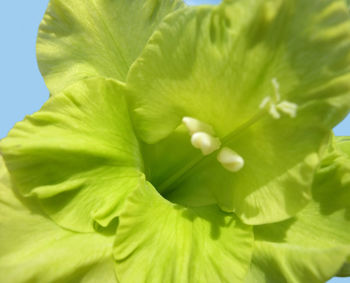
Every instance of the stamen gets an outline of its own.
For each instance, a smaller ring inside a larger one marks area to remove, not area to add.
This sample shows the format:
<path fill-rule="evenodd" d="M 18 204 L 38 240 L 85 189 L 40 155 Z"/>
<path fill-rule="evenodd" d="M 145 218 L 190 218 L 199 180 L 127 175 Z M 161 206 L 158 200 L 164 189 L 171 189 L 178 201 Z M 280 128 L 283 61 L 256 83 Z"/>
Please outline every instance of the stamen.
<path fill-rule="evenodd" d="M 266 105 L 270 102 L 271 98 L 272 97 L 268 96 L 264 98 L 261 103 L 259 107 L 261 109 L 265 108 Z"/>
<path fill-rule="evenodd" d="M 203 155 L 208 155 L 220 148 L 221 144 L 220 140 L 219 139 L 214 137 L 207 133 L 203 132 L 197 132 L 192 135 L 191 140 L 192 145 L 196 148 L 200 149 Z"/>
<path fill-rule="evenodd" d="M 191 135 L 192 135 L 197 132 L 205 132 L 214 135 L 214 132 L 213 127 L 197 119 L 189 117 L 183 117 L 182 121 L 187 128 L 190 134 Z"/>
<path fill-rule="evenodd" d="M 275 104 L 271 103 L 270 105 L 269 112 L 271 116 L 275 119 L 279 119 L 280 117 L 280 113 L 277 111 L 276 106 Z"/>
<path fill-rule="evenodd" d="M 277 109 L 278 109 L 283 112 L 290 116 L 291 118 L 295 118 L 296 117 L 298 105 L 294 103 L 287 101 L 283 101 L 277 105 Z"/>
<path fill-rule="evenodd" d="M 273 78 L 271 81 L 275 91 L 276 101 L 278 102 L 280 100 L 280 96 L 279 87 L 280 87 L 278 82 L 276 78 Z"/>
<path fill-rule="evenodd" d="M 244 159 L 234 151 L 227 147 L 223 147 L 220 151 L 217 157 L 217 160 L 221 163 L 224 168 L 231 172 L 236 172 L 242 169 L 244 165 Z"/>

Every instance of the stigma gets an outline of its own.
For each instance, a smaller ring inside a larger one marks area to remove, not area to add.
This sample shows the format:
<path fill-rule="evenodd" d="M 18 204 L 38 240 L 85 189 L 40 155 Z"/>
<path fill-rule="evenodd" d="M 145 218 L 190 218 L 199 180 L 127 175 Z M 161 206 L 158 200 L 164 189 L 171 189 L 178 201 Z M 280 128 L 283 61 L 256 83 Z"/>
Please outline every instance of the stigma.
<path fill-rule="evenodd" d="M 298 105 L 292 102 L 285 100 L 281 101 L 280 86 L 276 78 L 273 78 L 271 82 L 274 90 L 274 97 L 270 96 L 266 96 L 262 101 L 259 107 L 261 109 L 267 108 L 269 114 L 275 119 L 279 119 L 281 116 L 281 112 L 288 115 L 292 118 L 295 118 L 297 114 Z"/>

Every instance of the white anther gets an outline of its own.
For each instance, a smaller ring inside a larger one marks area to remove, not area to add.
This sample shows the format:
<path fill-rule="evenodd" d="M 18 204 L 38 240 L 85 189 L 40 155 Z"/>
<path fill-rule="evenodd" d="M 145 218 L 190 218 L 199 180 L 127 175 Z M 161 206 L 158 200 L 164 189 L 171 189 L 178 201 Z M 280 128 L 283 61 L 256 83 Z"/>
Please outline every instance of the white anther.
<path fill-rule="evenodd" d="M 283 112 L 287 114 L 291 117 L 294 118 L 296 117 L 298 105 L 294 103 L 287 101 L 283 101 L 277 105 L 277 109 L 278 109 Z"/>
<path fill-rule="evenodd" d="M 190 134 L 191 135 L 192 135 L 197 132 L 205 132 L 214 135 L 214 132 L 213 127 L 201 121 L 194 118 L 188 117 L 183 117 L 182 121 L 188 130 Z"/>
<path fill-rule="evenodd" d="M 269 112 L 271 116 L 275 119 L 279 119 L 280 117 L 280 113 L 277 111 L 276 106 L 275 104 L 271 103 L 269 108 Z"/>
<path fill-rule="evenodd" d="M 244 165 L 244 159 L 234 151 L 227 147 L 223 147 L 220 151 L 217 157 L 217 160 L 221 163 L 224 168 L 231 172 L 236 172 L 242 169 Z"/>
<path fill-rule="evenodd" d="M 219 139 L 214 137 L 207 133 L 203 132 L 197 132 L 192 135 L 191 140 L 192 145 L 196 148 L 200 149 L 203 155 L 208 155 L 220 148 L 221 144 L 220 140 Z"/>

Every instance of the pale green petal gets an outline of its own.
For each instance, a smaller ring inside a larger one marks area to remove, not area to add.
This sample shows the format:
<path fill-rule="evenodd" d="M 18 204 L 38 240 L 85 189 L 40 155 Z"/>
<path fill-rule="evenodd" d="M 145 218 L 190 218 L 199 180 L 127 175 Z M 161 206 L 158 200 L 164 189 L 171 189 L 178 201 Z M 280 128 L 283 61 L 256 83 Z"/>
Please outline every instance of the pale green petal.
<path fill-rule="evenodd" d="M 315 179 L 313 186 L 313 199 L 306 208 L 301 211 L 297 216 L 289 220 L 279 223 L 256 226 L 254 230 L 255 244 L 251 269 L 247 282 L 323 282 L 336 275 L 350 254 L 350 159 L 333 151 L 325 157 Z M 346 265 L 341 274 L 346 275 Z"/>
<path fill-rule="evenodd" d="M 8 185 L 9 179 L 7 175 L 7 184 L 2 177 L 0 183 L 0 266 L 1 283 L 16 283 L 33 282 L 37 283 L 58 282 L 101 282 L 116 283 L 113 260 L 111 256 L 113 240 L 115 237 L 96 233 L 77 233 L 65 230 L 55 224 L 36 209 L 30 208 L 16 197 Z M 4 177 L 7 173 L 1 157 L 0 162 L 0 174 Z"/>
<path fill-rule="evenodd" d="M 124 211 L 121 215 L 115 241 L 114 254 L 118 279 L 122 282 L 150 282 L 154 283 L 171 282 L 192 283 L 241 282 L 246 274 L 251 257 L 253 239 L 250 227 L 240 223 L 238 219 L 232 214 L 224 213 L 214 206 L 204 207 L 194 209 L 182 207 L 171 203 L 160 196 L 153 186 L 149 185 L 134 192 L 130 197 Z"/>
<path fill-rule="evenodd" d="M 115 265 L 114 260 L 113 258 L 109 258 L 104 261 L 102 261 L 95 265 L 90 267 L 88 271 L 82 277 L 79 282 L 82 283 L 94 283 L 98 282 L 109 283 L 118 283 L 118 281 L 115 272 Z"/>
<path fill-rule="evenodd" d="M 272 79 L 276 78 L 280 86 L 281 100 L 286 99 L 301 105 L 322 100 L 340 108 L 343 112 L 336 115 L 332 106 L 328 108 L 330 116 L 323 115 L 319 122 L 326 121 L 332 123 L 345 115 L 349 107 L 349 85 L 346 81 L 349 77 L 350 27 L 347 10 L 342 0 L 326 1 L 322 2 L 315 0 L 306 2 L 301 0 L 269 1 L 238 0 L 228 1 L 217 7 L 197 7 L 179 11 L 173 14 L 163 22 L 131 69 L 128 78 L 132 91 L 137 127 L 142 138 L 151 144 L 167 136 L 177 127 L 184 116 L 194 117 L 212 125 L 219 136 L 223 137 L 251 119 L 259 110 L 259 105 L 266 96 L 274 96 Z"/>
<path fill-rule="evenodd" d="M 0 144 L 0 148 L 15 184 L 23 196 L 34 196 L 40 199 L 40 203 L 46 212 L 62 226 L 77 231 L 93 231 L 94 220 L 103 226 L 107 226 L 110 221 L 118 215 L 128 194 L 143 182 L 142 169 L 142 162 L 138 147 L 138 143 L 128 116 L 128 109 L 122 91 L 122 86 L 112 81 L 103 79 L 89 79 L 80 82 L 51 98 L 40 111 L 26 118 L 23 122 L 19 122 L 4 140 Z"/>
<path fill-rule="evenodd" d="M 166 143 L 170 146 L 161 152 L 176 152 L 181 160 L 167 165 L 167 154 L 155 155 L 146 172 L 157 189 L 173 201 L 190 206 L 217 203 L 226 211 L 235 211 L 247 224 L 260 224 L 288 219 L 302 209 L 310 199 L 310 190 L 319 151 L 330 130 L 348 113 L 350 106 L 350 26 L 347 9 L 343 1 L 293 0 L 283 1 L 244 0 L 240 1 L 225 1 L 221 6 L 192 8 L 177 12 L 168 17 L 152 37 L 141 56 L 131 68 L 128 78 L 128 82 L 136 130 L 141 138 L 152 145 L 146 146 L 150 156 Z M 223 145 L 228 146 L 242 156 L 245 162 L 244 168 L 235 174 L 224 170 L 216 160 L 217 152 L 203 159 L 199 150 L 191 151 L 189 137 L 184 133 L 182 139 L 174 134 L 184 116 L 196 118 L 212 126 Z M 280 111 L 281 119 L 276 119 L 260 106 L 265 97 L 277 98 L 273 84 L 274 78 L 279 84 L 280 101 L 286 100 L 297 105 L 296 119 Z M 161 170 L 168 173 L 162 180 L 156 176 Z M 170 147 L 175 142 L 166 140 L 177 137 L 177 148 Z M 187 154 L 180 154 L 181 149 Z"/>
<path fill-rule="evenodd" d="M 37 42 L 37 57 L 40 70 L 51 93 L 56 93 L 75 82 L 88 77 L 101 76 L 112 78 L 124 81 L 130 66 L 139 55 L 147 41 L 158 25 L 166 15 L 184 6 L 182 0 L 108 0 L 51 0 L 40 27 Z"/>
<path fill-rule="evenodd" d="M 343 152 L 344 153 L 350 158 L 350 136 L 338 136 L 340 137 L 335 137 L 336 143 L 336 148 Z"/>
<path fill-rule="evenodd" d="M 298 283 L 302 282 L 323 283 L 334 276 L 341 266 L 344 259 L 344 251 L 340 248 L 318 249 L 299 247 L 287 244 L 282 244 L 270 242 L 256 242 L 253 256 L 252 265 L 250 272 L 246 278 L 246 283 Z"/>

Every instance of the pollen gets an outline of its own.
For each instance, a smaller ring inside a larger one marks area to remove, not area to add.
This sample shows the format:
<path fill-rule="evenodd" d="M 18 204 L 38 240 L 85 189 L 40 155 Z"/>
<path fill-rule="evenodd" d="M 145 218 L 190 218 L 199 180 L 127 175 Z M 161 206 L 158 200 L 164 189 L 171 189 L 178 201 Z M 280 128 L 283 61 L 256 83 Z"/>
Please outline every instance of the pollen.
<path fill-rule="evenodd" d="M 217 159 L 225 169 L 231 172 L 237 172 L 241 170 L 243 168 L 244 164 L 244 160 L 241 156 L 231 149 L 227 147 L 223 147 L 217 156 Z"/>
<path fill-rule="evenodd" d="M 191 140 L 192 145 L 196 148 L 200 149 L 203 155 L 208 155 L 220 148 L 221 144 L 220 140 L 218 138 L 214 137 L 207 133 L 203 132 L 197 132 L 192 135 Z"/>

